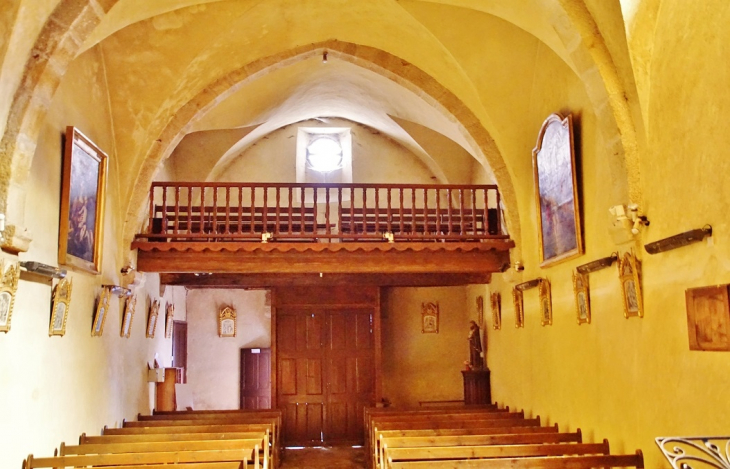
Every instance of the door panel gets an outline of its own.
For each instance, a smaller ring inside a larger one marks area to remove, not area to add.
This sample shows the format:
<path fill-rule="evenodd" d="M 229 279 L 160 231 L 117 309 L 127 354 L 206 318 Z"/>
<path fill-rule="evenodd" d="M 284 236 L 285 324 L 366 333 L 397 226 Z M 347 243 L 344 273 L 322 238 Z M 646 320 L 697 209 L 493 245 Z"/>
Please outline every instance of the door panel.
<path fill-rule="evenodd" d="M 377 293 L 336 291 L 312 289 L 299 291 L 305 297 L 298 297 L 289 290 L 276 294 L 277 393 L 278 405 L 284 412 L 283 441 L 285 445 L 304 445 L 340 443 L 361 443 L 363 438 L 362 417 L 363 406 L 374 404 L 374 391 L 375 387 L 373 317 L 376 307 L 367 303 L 372 297 L 377 298 Z"/>
<path fill-rule="evenodd" d="M 263 349 L 241 349 L 241 366 L 240 409 L 271 409 L 271 349 L 265 348 Z"/>

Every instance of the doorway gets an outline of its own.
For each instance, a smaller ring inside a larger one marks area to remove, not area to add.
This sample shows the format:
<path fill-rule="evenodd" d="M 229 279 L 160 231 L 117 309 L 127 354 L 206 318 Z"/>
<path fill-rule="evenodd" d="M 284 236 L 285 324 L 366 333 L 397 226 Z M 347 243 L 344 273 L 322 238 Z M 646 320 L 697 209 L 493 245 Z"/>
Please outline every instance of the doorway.
<path fill-rule="evenodd" d="M 187 322 L 183 321 L 173 321 L 172 350 L 173 367 L 181 369 L 180 373 L 181 373 L 180 383 L 184 384 L 187 383 L 186 375 L 187 367 Z"/>
<path fill-rule="evenodd" d="M 271 409 L 271 348 L 245 348 L 241 349 L 240 364 L 240 409 Z"/>
<path fill-rule="evenodd" d="M 283 440 L 285 445 L 312 446 L 326 444 L 359 444 L 363 439 L 362 413 L 364 407 L 374 405 L 378 392 L 380 366 L 376 359 L 380 343 L 379 318 L 379 293 L 377 288 L 309 288 L 285 289 L 275 292 L 276 352 L 276 390 L 277 406 L 283 413 Z"/>

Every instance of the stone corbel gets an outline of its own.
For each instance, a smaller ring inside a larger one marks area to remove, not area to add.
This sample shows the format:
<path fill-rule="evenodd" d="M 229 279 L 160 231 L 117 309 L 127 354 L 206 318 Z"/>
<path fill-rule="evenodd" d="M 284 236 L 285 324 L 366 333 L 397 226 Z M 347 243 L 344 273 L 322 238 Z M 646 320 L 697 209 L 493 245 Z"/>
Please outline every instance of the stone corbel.
<path fill-rule="evenodd" d="M 3 233 L 2 243 L 0 246 L 3 251 L 13 254 L 17 254 L 20 252 L 27 252 L 30 244 L 32 240 L 32 236 L 30 232 L 27 228 L 14 225 L 7 225 Z"/>

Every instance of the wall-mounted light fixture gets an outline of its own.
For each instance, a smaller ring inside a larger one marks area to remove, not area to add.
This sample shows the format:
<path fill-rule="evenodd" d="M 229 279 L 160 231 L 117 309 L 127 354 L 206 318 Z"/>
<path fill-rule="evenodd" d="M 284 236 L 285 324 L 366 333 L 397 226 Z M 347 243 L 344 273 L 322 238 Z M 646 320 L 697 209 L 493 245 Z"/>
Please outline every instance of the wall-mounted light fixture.
<path fill-rule="evenodd" d="M 130 289 L 126 288 L 116 285 L 102 285 L 102 287 L 109 289 L 110 293 L 116 295 L 121 298 L 123 297 L 127 297 L 131 296 L 132 292 Z"/>
<path fill-rule="evenodd" d="M 325 51 L 323 51 L 322 59 L 322 63 L 325 64 L 328 62 L 328 53 L 325 49 Z"/>
<path fill-rule="evenodd" d="M 637 204 L 628 204 L 625 208 L 624 205 L 617 205 L 609 208 L 609 212 L 616 218 L 614 224 L 629 229 L 633 235 L 638 235 L 640 231 L 641 226 L 649 226 L 650 222 L 646 216 L 639 214 L 639 208 Z"/>
<path fill-rule="evenodd" d="M 543 280 L 543 278 L 537 278 L 532 280 L 515 285 L 515 289 L 522 291 L 528 290 L 536 287 L 540 285 L 540 284 Z"/>
<path fill-rule="evenodd" d="M 64 278 L 67 274 L 67 270 L 63 269 L 49 265 L 34 261 L 20 261 L 19 263 L 22 268 L 29 272 L 43 276 L 60 279 Z"/>
<path fill-rule="evenodd" d="M 611 256 L 605 257 L 576 267 L 577 271 L 582 274 L 587 274 L 610 267 L 618 258 L 618 253 L 616 252 L 611 254 Z"/>
<path fill-rule="evenodd" d="M 690 244 L 702 241 L 706 237 L 712 235 L 712 228 L 709 224 L 702 228 L 688 231 L 680 234 L 647 244 L 644 246 L 646 251 L 650 254 L 655 254 L 678 248 Z"/>

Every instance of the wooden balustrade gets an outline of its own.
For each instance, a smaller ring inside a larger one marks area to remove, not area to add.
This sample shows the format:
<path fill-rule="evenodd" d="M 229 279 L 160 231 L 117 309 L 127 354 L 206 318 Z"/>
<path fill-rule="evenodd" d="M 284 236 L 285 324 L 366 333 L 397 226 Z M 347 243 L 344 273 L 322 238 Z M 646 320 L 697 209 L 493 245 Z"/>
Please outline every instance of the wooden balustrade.
<path fill-rule="evenodd" d="M 224 183 L 156 182 L 151 186 L 147 228 L 136 237 L 150 241 L 301 241 L 334 242 L 363 241 L 476 241 L 509 238 L 502 228 L 499 191 L 495 185 L 290 184 L 278 183 Z"/>

